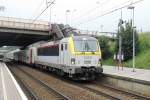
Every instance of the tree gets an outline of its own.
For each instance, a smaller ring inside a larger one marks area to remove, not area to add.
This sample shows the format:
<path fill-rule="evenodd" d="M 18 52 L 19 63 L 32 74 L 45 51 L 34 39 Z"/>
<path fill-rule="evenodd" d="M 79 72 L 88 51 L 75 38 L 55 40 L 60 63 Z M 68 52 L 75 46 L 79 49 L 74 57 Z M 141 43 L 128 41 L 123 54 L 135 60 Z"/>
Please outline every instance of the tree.
<path fill-rule="evenodd" d="M 98 39 L 100 46 L 102 54 L 102 58 L 104 59 L 108 59 L 106 58 L 110 57 L 111 54 L 109 49 L 109 45 L 108 42 L 109 44 L 109 39 L 105 36 L 101 36 L 99 37 L 98 38 Z"/>
<path fill-rule="evenodd" d="M 132 24 L 132 21 L 128 21 L 130 22 L 125 23 L 125 26 L 121 26 L 119 31 L 117 35 L 117 37 L 118 39 L 120 34 L 122 38 L 122 52 L 124 55 L 124 60 L 127 60 L 132 58 L 133 50 L 133 32 L 134 30 L 135 36 L 135 54 L 137 54 L 139 50 L 139 41 L 137 32 L 134 28 L 133 30 Z M 116 51 L 118 54 L 119 48 L 119 41 L 117 41 L 116 46 Z"/>

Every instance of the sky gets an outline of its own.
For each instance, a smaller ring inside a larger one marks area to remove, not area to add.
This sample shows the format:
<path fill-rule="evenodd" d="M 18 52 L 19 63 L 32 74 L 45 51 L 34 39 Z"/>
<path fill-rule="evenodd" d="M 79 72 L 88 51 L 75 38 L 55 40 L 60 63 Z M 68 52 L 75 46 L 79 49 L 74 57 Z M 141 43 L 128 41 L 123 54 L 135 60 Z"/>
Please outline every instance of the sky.
<path fill-rule="evenodd" d="M 131 2 L 135 2 L 139 0 L 55 0 L 55 3 L 51 5 L 49 10 L 48 8 L 38 19 L 39 20 L 49 21 L 53 23 L 58 23 L 69 24 L 69 25 L 79 29 L 86 30 L 95 31 L 116 32 L 117 30 L 119 20 L 121 17 L 121 12 L 122 10 L 122 19 L 125 21 L 129 21 L 132 17 L 132 10 L 127 9 L 127 7 L 126 7 L 121 10 L 118 10 L 110 14 L 108 14 L 102 17 L 97 17 L 106 13 L 121 7 L 131 4 Z M 46 7 L 46 0 L 0 0 L 0 6 L 4 6 L 6 10 L 0 12 L 0 16 L 12 17 L 28 19 L 35 19 Z M 150 30 L 150 0 L 144 0 L 139 3 L 132 5 L 135 7 L 134 14 L 135 15 L 134 20 L 137 30 L 146 32 Z M 53 0 L 47 0 L 50 4 Z M 51 10 L 51 21 L 50 18 L 50 8 Z M 68 11 L 68 12 L 65 11 L 69 10 Z"/>

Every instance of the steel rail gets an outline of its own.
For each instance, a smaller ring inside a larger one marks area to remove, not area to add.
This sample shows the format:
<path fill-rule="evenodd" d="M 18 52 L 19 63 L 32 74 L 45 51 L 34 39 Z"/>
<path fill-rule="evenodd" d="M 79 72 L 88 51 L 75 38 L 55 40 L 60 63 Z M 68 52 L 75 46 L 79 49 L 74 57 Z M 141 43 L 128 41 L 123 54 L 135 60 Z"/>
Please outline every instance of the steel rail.
<path fill-rule="evenodd" d="M 22 88 L 23 86 L 23 88 L 28 94 L 31 99 L 32 100 L 39 100 L 39 98 L 34 91 L 33 92 L 31 88 L 30 90 L 30 88 L 24 81 L 20 79 L 14 71 L 9 67 L 11 65 L 8 65 L 8 67 L 11 72 L 14 76 L 18 82 L 18 84 L 19 82 Z"/>
<path fill-rule="evenodd" d="M 144 100 L 150 100 L 150 97 L 145 96 L 140 94 L 135 93 L 122 89 L 117 88 L 110 86 L 102 84 L 98 84 L 106 88 L 110 89 L 121 92 L 125 94 L 129 95 L 133 96 L 132 95 L 136 97 L 137 98 Z"/>
<path fill-rule="evenodd" d="M 36 81 L 48 90 L 51 95 L 52 91 L 54 94 L 58 96 L 59 99 L 66 100 L 70 100 L 69 97 L 68 97 L 55 89 L 51 87 L 47 84 L 41 80 L 36 78 L 27 72 L 22 69 L 18 67 L 17 66 L 18 69 L 30 77 L 34 80 Z"/>

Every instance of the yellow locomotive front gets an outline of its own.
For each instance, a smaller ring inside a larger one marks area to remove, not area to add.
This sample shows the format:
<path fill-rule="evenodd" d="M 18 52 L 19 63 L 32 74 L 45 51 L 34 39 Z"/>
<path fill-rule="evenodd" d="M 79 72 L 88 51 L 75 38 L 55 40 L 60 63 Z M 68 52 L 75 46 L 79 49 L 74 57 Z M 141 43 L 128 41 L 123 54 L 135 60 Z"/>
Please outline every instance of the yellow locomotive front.
<path fill-rule="evenodd" d="M 103 70 L 101 62 L 101 52 L 99 44 L 97 39 L 93 38 L 94 37 L 80 36 L 73 36 L 75 37 L 71 37 L 69 40 L 70 58 L 69 56 L 70 60 L 70 64 L 69 65 L 71 69 L 70 70 L 71 74 L 72 72 L 73 78 L 74 76 L 77 80 L 78 78 L 80 79 L 87 80 L 91 79 L 95 79 L 97 75 L 98 76 L 102 74 Z"/>

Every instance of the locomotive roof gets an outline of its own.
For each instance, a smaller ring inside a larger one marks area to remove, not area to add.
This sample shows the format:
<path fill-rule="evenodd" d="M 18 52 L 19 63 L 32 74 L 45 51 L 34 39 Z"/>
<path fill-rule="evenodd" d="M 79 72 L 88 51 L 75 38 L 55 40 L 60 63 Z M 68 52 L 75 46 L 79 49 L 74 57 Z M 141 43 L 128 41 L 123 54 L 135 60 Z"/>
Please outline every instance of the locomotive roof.
<path fill-rule="evenodd" d="M 88 36 L 73 36 L 73 39 L 76 40 L 80 40 L 84 39 L 91 40 L 98 40 L 96 38 Z"/>
<path fill-rule="evenodd" d="M 28 47 L 28 48 L 33 47 L 42 47 L 47 46 L 51 44 L 51 45 L 56 44 L 58 44 L 59 41 L 65 41 L 69 39 L 71 37 L 66 37 L 68 38 L 63 38 L 62 40 L 52 41 L 46 41 L 48 42 L 44 41 L 35 43 L 29 46 Z M 73 40 L 85 40 L 83 39 L 90 40 L 96 40 L 97 42 L 97 39 L 93 37 L 87 36 L 73 36 L 73 38 L 72 36 Z"/>

